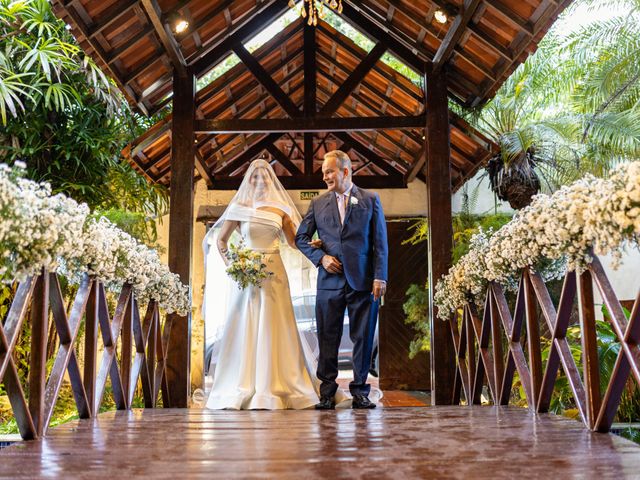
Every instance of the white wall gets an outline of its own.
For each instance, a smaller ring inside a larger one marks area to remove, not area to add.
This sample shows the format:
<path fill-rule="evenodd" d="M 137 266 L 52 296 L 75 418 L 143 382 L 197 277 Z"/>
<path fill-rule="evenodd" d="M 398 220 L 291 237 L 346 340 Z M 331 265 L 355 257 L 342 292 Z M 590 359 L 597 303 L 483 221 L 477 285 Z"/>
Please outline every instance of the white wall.
<path fill-rule="evenodd" d="M 462 210 L 463 195 L 466 191 L 470 198 L 477 198 L 471 209 L 471 213 L 478 214 L 490 214 L 495 212 L 502 213 L 513 213 L 513 211 L 507 202 L 500 201 L 494 195 L 489 186 L 489 181 L 487 176 L 483 176 L 484 170 L 482 170 L 473 177 L 467 181 L 466 185 L 455 193 L 452 199 L 452 210 L 455 214 Z"/>
<path fill-rule="evenodd" d="M 640 290 L 640 252 L 637 247 L 630 246 L 625 249 L 621 265 L 615 270 L 612 265 L 612 257 L 609 255 L 600 257 L 601 262 L 616 294 L 618 300 L 634 300 L 637 296 Z M 594 301 L 598 307 L 596 311 L 597 318 L 602 318 L 602 314 L 601 309 L 603 301 L 598 288 L 594 285 Z"/>

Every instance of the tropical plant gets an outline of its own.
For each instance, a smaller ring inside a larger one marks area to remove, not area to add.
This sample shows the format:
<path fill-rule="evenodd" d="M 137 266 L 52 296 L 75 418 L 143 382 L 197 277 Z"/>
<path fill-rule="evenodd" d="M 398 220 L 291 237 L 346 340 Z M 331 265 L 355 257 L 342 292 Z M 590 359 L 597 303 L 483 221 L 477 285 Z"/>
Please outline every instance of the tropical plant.
<path fill-rule="evenodd" d="M 48 181 L 55 192 L 63 192 L 78 201 L 87 203 L 92 209 L 108 211 L 121 210 L 123 219 L 129 211 L 136 219 L 136 224 L 128 230 L 149 244 L 155 241 L 155 219 L 167 211 L 167 191 L 160 187 L 147 185 L 143 178 L 122 160 L 120 151 L 126 144 L 145 130 L 156 119 L 147 119 L 130 111 L 126 102 L 115 85 L 80 48 L 63 21 L 55 17 L 47 0 L 0 0 L 0 148 L 0 162 L 11 163 L 20 160 L 26 162 L 28 176 L 37 181 Z"/>
<path fill-rule="evenodd" d="M 461 211 L 453 217 L 453 240 L 452 259 L 453 265 L 470 250 L 472 237 L 481 230 L 486 231 L 497 230 L 511 219 L 511 215 L 505 214 L 479 215 L 470 213 L 474 210 L 479 192 L 477 188 L 469 192 L 469 188 L 466 184 L 463 188 Z M 428 282 L 423 285 L 411 284 L 406 293 L 406 298 L 403 308 L 405 315 L 405 323 L 413 326 L 416 333 L 410 344 L 409 358 L 413 358 L 421 351 L 428 351 L 430 347 L 430 331 Z M 414 245 L 428 240 L 428 224 L 426 219 L 422 218 L 410 225 L 408 231 L 412 234 L 402 243 Z"/>
<path fill-rule="evenodd" d="M 423 286 L 412 283 L 406 293 L 407 299 L 403 305 L 403 310 L 405 314 L 405 324 L 411 325 L 414 329 L 416 333 L 409 346 L 409 358 L 413 359 L 418 353 L 430 350 L 430 338 L 429 305 L 428 283 Z"/>
<path fill-rule="evenodd" d="M 539 49 L 506 80 L 493 99 L 480 110 L 465 113 L 470 122 L 489 136 L 499 145 L 501 151 L 490 160 L 486 168 L 492 189 L 501 200 L 508 201 L 513 208 L 519 209 L 529 204 L 532 196 L 542 188 L 553 190 L 580 177 L 588 172 L 600 176 L 606 175 L 610 168 L 621 161 L 638 158 L 640 154 L 640 61 L 640 12 L 638 0 L 585 0 L 576 2 L 564 15 L 568 19 L 577 7 L 586 3 L 598 9 L 613 5 L 628 7 L 619 16 L 605 20 L 597 20 L 564 37 L 560 26 L 551 30 L 540 44 Z"/>

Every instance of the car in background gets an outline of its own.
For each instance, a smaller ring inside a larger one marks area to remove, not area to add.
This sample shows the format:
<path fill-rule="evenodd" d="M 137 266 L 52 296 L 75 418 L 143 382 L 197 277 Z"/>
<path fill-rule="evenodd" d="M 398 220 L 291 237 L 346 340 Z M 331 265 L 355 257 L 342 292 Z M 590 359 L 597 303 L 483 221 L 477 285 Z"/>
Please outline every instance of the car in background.
<path fill-rule="evenodd" d="M 317 338 L 317 329 L 315 313 L 316 294 L 315 291 L 309 291 L 297 296 L 292 296 L 292 302 L 297 325 L 302 337 L 313 351 L 317 352 L 318 345 Z M 348 370 L 352 369 L 352 356 L 353 344 L 350 338 L 349 331 L 349 321 L 348 312 L 345 311 L 343 322 L 343 331 L 338 354 L 338 361 L 339 369 Z M 205 349 L 205 357 L 204 361 L 205 369 L 205 375 L 208 375 L 212 356 L 216 353 L 219 346 L 219 342 L 208 343 Z M 370 372 L 373 376 L 378 376 L 378 327 L 376 326 L 371 367 Z"/>
<path fill-rule="evenodd" d="M 317 348 L 317 329 L 315 313 L 316 294 L 315 291 L 308 291 L 292 297 L 292 301 L 294 313 L 299 330 L 309 346 L 314 350 Z M 350 337 L 349 330 L 349 318 L 348 313 L 345 309 L 343 320 L 343 331 L 338 353 L 338 361 L 339 369 L 352 369 L 352 356 L 353 344 Z M 373 376 L 378 376 L 378 328 L 376 324 L 372 361 L 370 372 Z"/>

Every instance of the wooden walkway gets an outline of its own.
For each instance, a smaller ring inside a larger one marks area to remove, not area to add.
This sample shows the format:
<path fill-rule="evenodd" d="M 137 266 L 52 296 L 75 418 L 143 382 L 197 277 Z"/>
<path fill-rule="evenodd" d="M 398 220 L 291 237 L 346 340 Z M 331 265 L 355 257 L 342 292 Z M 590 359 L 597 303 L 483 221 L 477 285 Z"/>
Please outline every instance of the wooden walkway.
<path fill-rule="evenodd" d="M 405 407 L 358 411 L 347 410 L 328 412 L 304 411 L 220 411 L 165 409 L 104 413 L 98 419 L 72 422 L 53 429 L 45 440 L 17 444 L 0 451 L 0 478 L 190 478 L 296 478 L 305 480 L 319 478 L 344 479 L 421 478 L 637 478 L 640 474 L 640 447 L 615 435 L 589 433 L 580 423 L 550 415 L 542 415 L 534 421 L 526 410 L 510 407 Z"/>

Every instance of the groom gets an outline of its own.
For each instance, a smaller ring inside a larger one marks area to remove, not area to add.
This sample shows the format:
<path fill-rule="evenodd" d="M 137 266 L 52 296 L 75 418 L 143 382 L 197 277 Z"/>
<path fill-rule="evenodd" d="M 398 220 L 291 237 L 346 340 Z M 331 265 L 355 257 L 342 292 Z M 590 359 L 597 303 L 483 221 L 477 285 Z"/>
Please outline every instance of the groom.
<path fill-rule="evenodd" d="M 375 408 L 375 404 L 369 400 L 370 385 L 366 383 L 371 361 L 372 349 L 380 297 L 386 292 L 388 246 L 385 219 L 378 194 L 358 188 L 352 182 L 352 169 L 350 159 L 346 153 L 336 150 L 326 153 L 322 167 L 323 179 L 328 188 L 328 192 L 312 200 L 310 207 L 299 228 L 296 237 L 297 247 L 319 268 L 317 285 L 316 312 L 319 345 L 320 349 L 317 372 L 317 377 L 321 380 L 320 400 L 315 409 L 327 410 L 336 408 L 334 397 L 338 387 L 336 380 L 338 373 L 338 351 L 342 333 L 345 307 L 348 311 L 350 334 L 353 345 L 352 359 L 354 379 L 349 386 L 353 399 L 352 407 L 358 409 Z M 312 237 L 317 232 L 322 244 L 321 248 L 313 248 Z"/>

